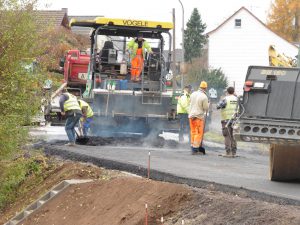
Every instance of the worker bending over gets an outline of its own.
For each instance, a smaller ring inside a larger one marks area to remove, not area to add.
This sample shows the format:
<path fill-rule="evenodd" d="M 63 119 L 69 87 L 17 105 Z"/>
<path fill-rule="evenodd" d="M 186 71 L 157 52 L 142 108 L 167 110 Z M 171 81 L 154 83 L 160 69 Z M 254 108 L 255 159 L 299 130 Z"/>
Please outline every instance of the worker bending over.
<path fill-rule="evenodd" d="M 59 104 L 60 104 L 61 114 L 66 116 L 67 120 L 66 118 L 65 130 L 69 140 L 69 143 L 65 144 L 68 146 L 75 146 L 75 127 L 77 124 L 82 115 L 81 109 L 78 103 L 76 96 L 72 95 L 73 94 L 68 93 L 66 89 L 63 89 L 60 97 Z"/>
<path fill-rule="evenodd" d="M 82 117 L 80 119 L 80 126 L 82 129 L 83 136 L 86 137 L 91 124 L 93 120 L 93 116 L 94 114 L 89 104 L 83 100 L 78 100 L 78 102 L 82 112 Z"/>

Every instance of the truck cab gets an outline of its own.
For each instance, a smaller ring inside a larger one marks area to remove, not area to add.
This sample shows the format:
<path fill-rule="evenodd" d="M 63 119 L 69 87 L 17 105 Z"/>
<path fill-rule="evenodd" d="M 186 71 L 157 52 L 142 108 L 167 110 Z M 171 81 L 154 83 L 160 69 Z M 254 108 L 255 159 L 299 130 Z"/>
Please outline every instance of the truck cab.
<path fill-rule="evenodd" d="M 64 76 L 64 80 L 68 85 L 68 87 L 75 88 L 85 88 L 87 80 L 88 71 L 88 67 L 90 59 L 90 57 L 87 51 L 82 51 L 77 49 L 73 49 L 67 51 L 63 59 L 61 60 L 60 65 L 63 69 Z"/>

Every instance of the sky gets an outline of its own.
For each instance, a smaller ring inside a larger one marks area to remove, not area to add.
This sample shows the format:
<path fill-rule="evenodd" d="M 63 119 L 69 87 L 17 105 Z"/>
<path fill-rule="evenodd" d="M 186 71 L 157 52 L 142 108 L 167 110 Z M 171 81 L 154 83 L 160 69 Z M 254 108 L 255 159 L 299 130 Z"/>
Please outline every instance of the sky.
<path fill-rule="evenodd" d="M 68 8 L 68 15 L 85 15 L 102 16 L 115 18 L 140 19 L 172 22 L 172 9 L 175 8 L 176 24 L 176 46 L 181 43 L 182 15 L 182 9 L 179 0 L 152 0 L 148 1 L 142 0 L 85 0 L 81 1 L 69 0 L 40 0 L 39 9 L 59 10 L 62 8 Z M 194 8 L 197 8 L 201 16 L 202 22 L 206 24 L 207 26 L 205 33 L 214 29 L 240 8 L 243 6 L 249 10 L 263 22 L 266 22 L 267 14 L 270 9 L 270 7 L 272 0 L 181 0 L 184 7 L 184 24 L 186 24 L 189 19 Z"/>

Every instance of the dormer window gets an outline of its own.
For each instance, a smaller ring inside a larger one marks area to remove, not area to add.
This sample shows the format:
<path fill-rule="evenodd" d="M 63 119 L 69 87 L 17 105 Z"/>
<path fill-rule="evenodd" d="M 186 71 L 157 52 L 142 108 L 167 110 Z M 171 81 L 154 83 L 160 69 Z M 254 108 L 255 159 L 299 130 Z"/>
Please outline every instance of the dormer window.
<path fill-rule="evenodd" d="M 235 19 L 235 27 L 237 28 L 241 28 L 241 19 Z"/>

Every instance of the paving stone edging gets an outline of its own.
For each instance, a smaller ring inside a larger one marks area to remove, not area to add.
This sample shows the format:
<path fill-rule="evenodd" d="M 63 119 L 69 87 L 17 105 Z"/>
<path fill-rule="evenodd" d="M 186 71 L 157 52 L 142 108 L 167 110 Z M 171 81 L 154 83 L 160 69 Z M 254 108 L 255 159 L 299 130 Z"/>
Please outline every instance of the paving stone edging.
<path fill-rule="evenodd" d="M 73 179 L 71 180 L 65 180 L 61 182 L 55 186 L 49 191 L 37 200 L 20 212 L 10 220 L 6 223 L 3 225 L 16 225 L 20 223 L 31 214 L 38 209 L 43 205 L 56 196 L 61 192 L 71 185 L 76 184 L 90 182 L 93 180 L 81 180 Z"/>

